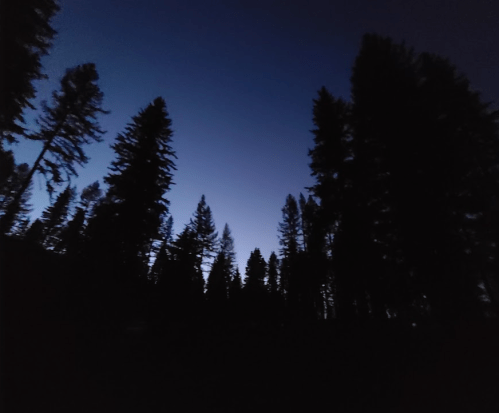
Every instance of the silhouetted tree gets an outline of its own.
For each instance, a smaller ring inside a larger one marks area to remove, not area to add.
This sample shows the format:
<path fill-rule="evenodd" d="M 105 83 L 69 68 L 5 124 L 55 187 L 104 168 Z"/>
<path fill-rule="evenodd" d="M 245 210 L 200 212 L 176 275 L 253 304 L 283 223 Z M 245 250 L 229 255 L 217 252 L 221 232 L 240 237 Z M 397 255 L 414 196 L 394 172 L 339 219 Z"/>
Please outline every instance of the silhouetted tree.
<path fill-rule="evenodd" d="M 43 241 L 44 235 L 44 227 L 43 223 L 40 219 L 36 219 L 30 226 L 27 230 L 24 238 L 28 243 L 41 245 Z"/>
<path fill-rule="evenodd" d="M 298 275 L 293 267 L 296 258 L 300 249 L 301 222 L 297 203 L 295 198 L 291 194 L 287 196 L 285 205 L 282 209 L 283 217 L 283 221 L 278 225 L 279 237 L 279 242 L 282 247 L 280 251 L 281 258 L 280 279 L 280 287 L 282 295 L 288 300 L 296 301 L 296 278 Z"/>
<path fill-rule="evenodd" d="M 28 164 L 24 163 L 19 165 L 13 165 L 13 170 L 0 187 L 0 217 L 3 217 L 7 211 L 8 206 L 11 204 L 23 182 L 29 172 L 29 168 Z M 29 203 L 32 193 L 32 182 L 30 184 L 19 200 L 15 209 L 13 207 L 10 217 L 10 222 L 4 221 L 4 231 L 7 233 L 22 235 L 22 228 L 29 219 L 28 214 L 31 212 L 32 208 Z"/>
<path fill-rule="evenodd" d="M 191 306 L 189 311 L 193 311 L 197 310 L 204 299 L 204 280 L 202 272 L 198 268 L 198 243 L 196 234 L 188 224 L 173 243 L 171 250 L 171 271 L 165 271 L 159 281 L 160 285 L 171 295 L 174 294 L 177 298 L 174 299 L 182 309 Z"/>
<path fill-rule="evenodd" d="M 236 267 L 233 278 L 230 282 L 229 289 L 229 298 L 232 300 L 238 300 L 240 296 L 242 289 L 242 280 L 240 275 L 239 268 Z"/>
<path fill-rule="evenodd" d="M 76 195 L 76 188 L 68 186 L 57 197 L 53 205 L 48 206 L 43 212 L 41 216 L 41 220 L 44 226 L 44 232 L 43 243 L 45 247 L 52 249 L 59 244 L 61 232 L 65 226 L 70 210 L 73 201 Z"/>
<path fill-rule="evenodd" d="M 33 85 L 34 80 L 45 79 L 47 76 L 41 72 L 41 57 L 47 54 L 52 44 L 53 37 L 56 33 L 50 23 L 51 19 L 60 8 L 55 0 L 24 0 L 22 1 L 1 1 L 0 6 L 0 54 L 2 63 L 0 69 L 0 141 L 4 138 L 10 141 L 14 140 L 13 134 L 22 134 L 25 129 L 21 126 L 24 122 L 22 114 L 26 107 L 33 108 L 29 101 L 35 97 L 36 90 Z"/>
<path fill-rule="evenodd" d="M 323 88 L 314 104 L 315 148 L 310 151 L 312 173 L 318 180 L 312 191 L 321 201 L 314 228 L 316 244 L 310 251 L 320 250 L 320 227 L 325 229 L 327 255 L 331 260 L 337 317 L 346 318 L 354 316 L 386 318 L 387 313 L 399 317 L 424 310 L 425 296 L 430 304 L 431 312 L 441 319 L 455 319 L 463 315 L 479 314 L 477 286 L 484 262 L 494 261 L 493 242 L 486 223 L 490 223 L 498 180 L 498 163 L 493 154 L 498 152 L 498 114 L 480 101 L 479 94 L 470 90 L 469 81 L 446 60 L 426 53 L 416 56 L 412 50 L 375 35 L 365 35 L 354 66 L 352 78 L 352 104 L 335 99 Z M 321 262 L 318 256 L 311 262 Z"/>
<path fill-rule="evenodd" d="M 203 269 L 203 265 L 209 265 L 216 249 L 216 241 L 218 234 L 215 230 L 215 226 L 210 208 L 206 203 L 204 194 L 199 202 L 193 218 L 190 221 L 189 226 L 196 236 L 197 248 L 197 270 L 202 273 Z"/>
<path fill-rule="evenodd" d="M 170 215 L 166 221 L 161 232 L 162 241 L 156 252 L 155 250 L 156 256 L 150 272 L 149 277 L 155 284 L 162 277 L 165 271 L 168 271 L 169 267 L 169 263 L 171 260 L 171 249 L 173 237 L 173 217 Z"/>
<path fill-rule="evenodd" d="M 87 211 L 92 208 L 92 207 L 102 196 L 102 191 L 100 187 L 99 181 L 95 181 L 84 188 L 81 193 L 80 198 L 80 204 L 83 209 Z"/>
<path fill-rule="evenodd" d="M 43 147 L 40 153 L 9 206 L 3 218 L 0 222 L 0 232 L 5 232 L 5 228 L 15 210 L 20 199 L 28 187 L 35 172 L 41 172 L 47 179 L 47 188 L 50 195 L 53 191 L 53 184 L 59 184 L 63 182 L 61 172 L 65 172 L 68 178 L 77 175 L 74 164 L 84 165 L 88 160 L 83 150 L 82 146 L 93 141 L 100 141 L 102 132 L 95 117 L 100 113 L 108 113 L 101 108 L 103 95 L 97 84 L 98 76 L 94 64 L 89 63 L 67 70 L 61 81 L 61 91 L 52 93 L 53 101 L 53 107 L 42 104 L 44 114 L 39 118 L 40 131 L 27 136 L 28 139 L 43 142 Z"/>
<path fill-rule="evenodd" d="M 221 238 L 219 241 L 219 250 L 223 253 L 225 257 L 225 261 L 229 269 L 230 274 L 232 277 L 233 267 L 235 262 L 235 258 L 234 241 L 232 237 L 231 232 L 227 223 L 226 223 L 224 227 L 223 233 Z"/>
<path fill-rule="evenodd" d="M 172 170 L 176 170 L 173 160 L 176 156 L 170 145 L 172 136 L 171 123 L 167 113 L 165 101 L 159 96 L 133 119 L 127 126 L 124 133 L 117 136 L 116 143 L 111 147 L 116 151 L 117 159 L 111 163 L 110 173 L 103 179 L 109 186 L 105 199 L 95 207 L 93 218 L 89 221 L 88 232 L 95 260 L 114 262 L 114 271 L 119 271 L 124 279 L 132 280 L 147 275 L 152 243 L 159 238 L 162 222 L 168 212 L 169 201 L 164 197 L 172 184 Z"/>
<path fill-rule="evenodd" d="M 75 257 L 82 253 L 85 240 L 84 234 L 87 214 L 102 196 L 102 191 L 99 182 L 95 181 L 84 188 L 81 193 L 79 204 L 72 218 L 60 232 L 60 241 L 54 246 L 54 250 L 58 252 L 64 252 L 74 258 Z"/>
<path fill-rule="evenodd" d="M 81 207 L 77 207 L 75 213 L 72 218 L 67 224 L 59 233 L 59 240 L 54 246 L 54 250 L 58 252 L 63 252 L 72 257 L 78 256 L 83 251 L 84 239 L 83 235 L 86 216 L 86 211 Z"/>
<path fill-rule="evenodd" d="M 228 300 L 228 292 L 231 279 L 230 267 L 228 264 L 228 259 L 224 252 L 220 252 L 217 256 L 210 271 L 206 286 L 206 296 L 209 303 L 216 305 L 222 305 Z"/>
<path fill-rule="evenodd" d="M 264 282 L 267 274 L 266 271 L 266 263 L 260 252 L 259 248 L 255 248 L 251 253 L 246 266 L 246 276 L 244 282 L 244 290 L 252 294 L 260 294 L 265 291 Z"/>
<path fill-rule="evenodd" d="M 279 261 L 275 253 L 276 252 L 272 252 L 269 258 L 268 262 L 268 266 L 267 271 L 268 269 L 267 286 L 268 290 L 272 295 L 276 295 L 278 292 L 278 278 L 279 274 L 278 273 Z"/>

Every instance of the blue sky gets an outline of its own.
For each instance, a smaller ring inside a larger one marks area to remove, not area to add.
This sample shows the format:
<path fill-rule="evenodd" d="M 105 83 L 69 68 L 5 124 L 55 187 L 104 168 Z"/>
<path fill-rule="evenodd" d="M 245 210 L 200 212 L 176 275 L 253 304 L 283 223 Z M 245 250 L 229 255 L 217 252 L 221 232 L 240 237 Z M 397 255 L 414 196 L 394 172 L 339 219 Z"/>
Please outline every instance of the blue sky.
<path fill-rule="evenodd" d="M 498 7 L 495 2 L 483 0 L 463 2 L 437 0 L 412 2 L 400 1 L 251 1 L 61 0 L 61 11 L 53 21 L 58 33 L 51 54 L 42 60 L 50 80 L 36 83 L 39 100 L 48 98 L 67 68 L 84 62 L 94 62 L 100 75 L 100 85 L 105 95 L 104 107 L 112 112 L 100 120 L 105 131 L 104 142 L 88 146 L 86 151 L 91 159 L 75 182 L 79 189 L 104 176 L 114 156 L 109 146 L 134 115 L 159 95 L 166 100 L 174 131 L 172 145 L 178 156 L 173 189 L 166 195 L 171 203 L 175 234 L 179 233 L 192 215 L 203 193 L 212 211 L 217 228 L 220 234 L 226 221 L 232 230 L 241 273 L 252 250 L 259 246 L 265 259 L 279 249 L 277 228 L 287 193 L 298 195 L 314 182 L 310 175 L 308 149 L 312 148 L 312 101 L 323 84 L 335 95 L 349 99 L 349 76 L 364 32 L 376 32 L 415 47 L 415 51 L 431 51 L 447 57 L 470 78 L 473 86 L 482 92 L 485 100 L 496 100 L 499 95 Z M 41 148 L 39 143 L 22 142 L 13 148 L 18 162 L 32 163 Z M 42 178 L 34 179 L 33 216 L 37 217 L 48 203 Z M 27 113 L 27 119 L 34 119 L 35 113 Z"/>

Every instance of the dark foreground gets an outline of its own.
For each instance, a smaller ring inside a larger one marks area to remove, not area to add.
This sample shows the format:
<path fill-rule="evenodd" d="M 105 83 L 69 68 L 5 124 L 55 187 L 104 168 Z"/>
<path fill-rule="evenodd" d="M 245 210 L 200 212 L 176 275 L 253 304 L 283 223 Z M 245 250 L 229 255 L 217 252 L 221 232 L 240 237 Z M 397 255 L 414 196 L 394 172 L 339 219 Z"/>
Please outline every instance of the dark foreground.
<path fill-rule="evenodd" d="M 20 326 L 15 337 L 7 337 L 7 361 L 3 364 L 6 394 L 4 412 L 93 412 L 189 412 L 193 411 L 240 412 L 320 411 L 349 412 L 379 411 L 388 412 L 499 412 L 499 336 L 489 324 L 459 326 L 456 331 L 442 334 L 429 328 L 410 329 L 389 325 L 368 326 L 346 329 L 333 324 L 294 324 L 286 326 L 247 325 L 182 324 L 152 327 L 140 332 L 139 327 L 111 333 L 86 330 L 57 319 L 38 320 L 32 316 L 32 324 Z"/>
<path fill-rule="evenodd" d="M 90 288 L 82 295 L 82 289 L 66 287 L 71 278 L 58 261 L 49 266 L 48 258 L 36 259 L 36 254 L 4 249 L 0 276 L 2 352 L 0 356 L 1 369 L 2 413 L 36 413 L 207 412 L 374 412 L 499 412 L 499 323 L 498 319 L 469 322 L 462 321 L 446 329 L 426 321 L 415 327 L 390 321 L 344 326 L 334 322 L 253 323 L 248 321 L 213 322 L 200 316 L 187 322 L 172 322 L 172 317 L 161 318 L 154 312 L 134 320 L 129 314 L 116 323 L 102 312 Z M 44 265 L 52 271 L 42 271 Z"/>

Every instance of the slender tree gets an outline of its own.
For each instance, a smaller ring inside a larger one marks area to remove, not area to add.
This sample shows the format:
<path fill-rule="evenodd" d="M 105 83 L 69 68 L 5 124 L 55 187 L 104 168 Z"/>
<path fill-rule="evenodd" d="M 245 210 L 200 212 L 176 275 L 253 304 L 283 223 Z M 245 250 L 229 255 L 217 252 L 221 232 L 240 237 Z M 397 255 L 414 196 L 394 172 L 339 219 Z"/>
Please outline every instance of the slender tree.
<path fill-rule="evenodd" d="M 203 194 L 199 202 L 193 218 L 190 221 L 189 226 L 196 236 L 197 246 L 197 270 L 202 273 L 203 271 L 203 266 L 210 265 L 214 254 L 216 250 L 216 242 L 218 234 L 215 229 L 215 225 L 210 208 L 206 203 L 205 197 Z"/>
<path fill-rule="evenodd" d="M 8 176 L 0 187 L 0 221 L 7 212 L 8 207 L 12 202 L 29 172 L 29 168 L 28 164 L 24 163 L 19 165 L 13 165 L 13 169 L 9 177 Z M 30 219 L 28 216 L 32 209 L 32 207 L 29 203 L 32 193 L 32 182 L 30 184 L 17 203 L 16 208 L 11 210 L 10 222 L 5 221 L 4 226 L 5 233 L 17 233 L 22 230 L 18 226 Z"/>
<path fill-rule="evenodd" d="M 226 262 L 229 267 L 230 272 L 232 275 L 233 267 L 235 262 L 235 258 L 234 241 L 229 227 L 227 222 L 224 227 L 223 233 L 221 238 L 219 241 L 219 252 L 224 253 Z"/>
<path fill-rule="evenodd" d="M 233 278 L 230 282 L 229 289 L 229 296 L 230 300 L 238 300 L 241 294 L 242 288 L 242 281 L 241 276 L 239 270 L 240 269 L 236 267 Z"/>
<path fill-rule="evenodd" d="M 44 210 L 41 217 L 41 221 L 44 226 L 43 244 L 47 248 L 53 249 L 61 242 L 61 234 L 66 225 L 67 218 L 70 212 L 71 205 L 76 195 L 76 188 L 68 186 L 57 197 L 53 205 L 51 205 Z"/>
<path fill-rule="evenodd" d="M 272 252 L 269 258 L 268 262 L 268 266 L 267 271 L 268 269 L 267 280 L 267 288 L 271 295 L 276 295 L 278 292 L 278 278 L 279 274 L 278 273 L 279 261 L 275 252 Z"/>
<path fill-rule="evenodd" d="M 282 247 L 280 251 L 281 258 L 280 283 L 281 292 L 284 296 L 289 298 L 290 290 L 296 292 L 296 285 L 292 285 L 295 277 L 293 266 L 300 250 L 300 245 L 301 227 L 300 216 L 296 200 L 291 194 L 287 196 L 285 205 L 282 209 L 283 217 L 283 221 L 278 225 L 279 237 L 279 242 Z"/>
<path fill-rule="evenodd" d="M 0 232 L 5 232 L 5 227 L 17 207 L 19 201 L 29 185 L 35 172 L 41 172 L 47 179 L 47 189 L 51 195 L 54 189 L 53 184 L 59 184 L 63 182 L 62 174 L 64 171 L 68 179 L 72 176 L 76 176 L 75 163 L 81 166 L 89 160 L 83 150 L 83 145 L 89 144 L 93 141 L 100 141 L 102 132 L 96 119 L 98 113 L 108 113 L 101 108 L 103 95 L 97 84 L 98 76 L 94 64 L 89 63 L 67 70 L 61 81 L 61 90 L 53 93 L 53 104 L 52 108 L 43 103 L 43 114 L 39 120 L 40 130 L 26 137 L 30 139 L 43 142 L 43 147 L 35 162 L 8 208 L 4 218 L 0 223 Z"/>

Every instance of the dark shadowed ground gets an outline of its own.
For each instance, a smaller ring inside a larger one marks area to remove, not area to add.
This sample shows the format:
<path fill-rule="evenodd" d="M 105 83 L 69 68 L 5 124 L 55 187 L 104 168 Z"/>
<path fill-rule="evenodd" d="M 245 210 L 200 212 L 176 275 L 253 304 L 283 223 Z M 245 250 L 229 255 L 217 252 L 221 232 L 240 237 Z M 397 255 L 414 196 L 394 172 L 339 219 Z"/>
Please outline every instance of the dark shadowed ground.
<path fill-rule="evenodd" d="M 444 333 L 430 323 L 413 328 L 391 322 L 346 327 L 335 323 L 291 323 L 284 325 L 227 322 L 219 323 L 197 320 L 176 323 L 140 317 L 127 319 L 111 326 L 96 311 L 90 316 L 82 309 L 94 307 L 89 298 L 66 289 L 64 279 L 71 276 L 63 273 L 48 276 L 38 269 L 36 253 L 32 251 L 27 260 L 14 262 L 5 257 L 2 278 L 4 307 L 5 359 L 2 366 L 5 389 L 5 413 L 76 412 L 101 413 L 126 412 L 189 412 L 193 411 L 240 412 L 320 411 L 349 412 L 379 411 L 388 412 L 499 412 L 499 338 L 497 320 L 467 323 L 463 322 Z"/>

